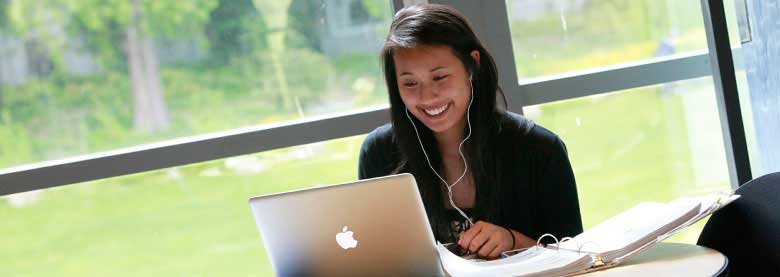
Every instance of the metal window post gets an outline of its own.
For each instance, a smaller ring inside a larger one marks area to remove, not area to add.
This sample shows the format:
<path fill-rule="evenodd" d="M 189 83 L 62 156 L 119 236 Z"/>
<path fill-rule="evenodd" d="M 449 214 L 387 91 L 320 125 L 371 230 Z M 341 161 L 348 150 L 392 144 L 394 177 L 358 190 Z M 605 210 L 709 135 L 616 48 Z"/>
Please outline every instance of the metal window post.
<path fill-rule="evenodd" d="M 713 78 L 722 131 L 732 188 L 736 188 L 753 178 L 752 177 L 745 132 L 740 105 L 733 58 L 730 46 L 724 5 L 722 0 L 701 0 L 702 11 L 707 38 Z"/>

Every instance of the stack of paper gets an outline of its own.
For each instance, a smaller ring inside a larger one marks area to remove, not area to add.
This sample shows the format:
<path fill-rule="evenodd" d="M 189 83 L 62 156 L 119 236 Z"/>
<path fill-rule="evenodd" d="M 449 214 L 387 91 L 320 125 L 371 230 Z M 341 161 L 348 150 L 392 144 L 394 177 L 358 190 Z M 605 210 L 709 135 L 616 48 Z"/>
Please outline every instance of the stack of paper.
<path fill-rule="evenodd" d="M 455 276 L 558 276 L 581 272 L 595 268 L 606 266 L 613 266 L 647 249 L 673 234 L 678 232 L 737 199 L 740 195 L 720 194 L 710 196 L 690 198 L 680 198 L 669 203 L 643 202 L 620 214 L 607 220 L 567 241 L 545 247 L 537 246 L 503 259 L 491 261 L 473 261 L 461 258 L 451 252 L 439 243 L 439 252 L 443 266 L 448 273 Z"/>

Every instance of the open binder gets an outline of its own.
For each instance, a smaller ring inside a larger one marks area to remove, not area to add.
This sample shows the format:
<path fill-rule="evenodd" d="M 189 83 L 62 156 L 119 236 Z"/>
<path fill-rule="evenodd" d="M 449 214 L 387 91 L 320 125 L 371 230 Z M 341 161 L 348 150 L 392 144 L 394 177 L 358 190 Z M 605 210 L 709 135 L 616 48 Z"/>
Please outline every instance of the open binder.
<path fill-rule="evenodd" d="M 729 193 L 702 197 L 680 198 L 667 203 L 643 202 L 622 213 L 607 220 L 573 238 L 564 238 L 560 241 L 548 233 L 539 238 L 551 237 L 557 242 L 544 246 L 539 243 L 533 247 L 509 251 L 501 255 L 506 258 L 490 261 L 474 261 L 461 258 L 450 251 L 442 244 L 438 244 L 439 255 L 445 270 L 452 276 L 570 276 L 605 269 L 617 265 L 623 261 L 638 254 L 691 225 L 737 199 L 740 196 Z"/>

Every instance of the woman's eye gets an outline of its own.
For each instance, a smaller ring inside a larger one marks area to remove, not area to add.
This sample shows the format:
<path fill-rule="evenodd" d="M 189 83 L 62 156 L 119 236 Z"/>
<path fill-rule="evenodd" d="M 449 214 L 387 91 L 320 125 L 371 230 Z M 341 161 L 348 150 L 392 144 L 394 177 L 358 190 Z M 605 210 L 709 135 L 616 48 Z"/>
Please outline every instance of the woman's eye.
<path fill-rule="evenodd" d="M 432 79 L 435 81 L 439 81 L 447 78 L 448 77 L 450 76 L 448 75 L 444 75 L 442 76 L 436 76 Z"/>
<path fill-rule="evenodd" d="M 413 87 L 417 85 L 417 82 L 407 82 L 402 84 L 404 85 L 402 86 L 409 87 Z"/>

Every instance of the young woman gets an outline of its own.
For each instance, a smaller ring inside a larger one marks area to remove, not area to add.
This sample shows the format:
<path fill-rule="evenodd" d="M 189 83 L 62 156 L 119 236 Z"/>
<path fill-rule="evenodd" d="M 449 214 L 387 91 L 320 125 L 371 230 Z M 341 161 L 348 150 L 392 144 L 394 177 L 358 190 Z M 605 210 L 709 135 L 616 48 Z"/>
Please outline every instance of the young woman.
<path fill-rule="evenodd" d="M 557 135 L 520 115 L 506 111 L 506 101 L 498 85 L 496 64 L 461 14 L 448 6 L 430 4 L 407 7 L 396 13 L 381 54 L 391 107 L 391 124 L 379 127 L 369 134 L 362 145 L 359 161 L 359 178 L 364 179 L 405 172 L 415 176 L 436 239 L 442 242 L 457 242 L 462 248 L 486 258 L 496 258 L 504 251 L 531 246 L 542 234 L 549 233 L 560 238 L 580 234 L 582 230 L 575 180 L 564 144 Z M 497 105 L 497 94 L 502 96 L 503 109 Z"/>

